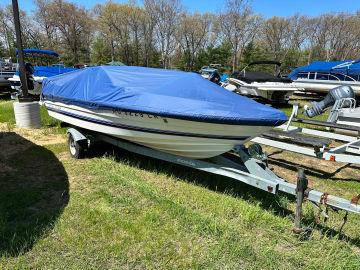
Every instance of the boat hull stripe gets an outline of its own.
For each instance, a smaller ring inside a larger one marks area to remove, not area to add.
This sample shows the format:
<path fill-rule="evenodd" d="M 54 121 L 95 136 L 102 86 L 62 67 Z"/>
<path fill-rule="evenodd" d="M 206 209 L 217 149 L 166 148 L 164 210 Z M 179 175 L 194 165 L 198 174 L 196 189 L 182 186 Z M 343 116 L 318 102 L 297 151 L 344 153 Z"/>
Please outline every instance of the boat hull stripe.
<path fill-rule="evenodd" d="M 101 120 L 75 114 L 61 110 L 56 109 L 47 107 L 47 110 L 51 111 L 71 117 L 81 120 L 87 121 L 92 123 L 99 124 L 112 127 L 125 129 L 135 131 L 145 132 L 159 134 L 179 136 L 192 137 L 207 138 L 216 139 L 231 140 L 235 140 L 242 141 L 250 139 L 250 136 L 231 136 L 213 135 L 203 134 L 189 133 L 173 131 L 160 130 L 127 125 L 115 123 L 108 121 Z"/>

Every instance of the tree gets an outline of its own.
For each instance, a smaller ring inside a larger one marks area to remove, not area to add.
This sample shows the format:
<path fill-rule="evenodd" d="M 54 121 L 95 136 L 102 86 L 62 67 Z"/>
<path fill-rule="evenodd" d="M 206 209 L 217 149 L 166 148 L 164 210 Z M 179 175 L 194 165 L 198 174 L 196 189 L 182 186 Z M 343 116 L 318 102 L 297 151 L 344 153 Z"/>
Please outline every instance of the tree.
<path fill-rule="evenodd" d="M 232 54 L 230 45 L 225 43 L 223 43 L 218 46 L 209 45 L 207 48 L 200 51 L 195 63 L 195 68 L 199 70 L 202 66 L 208 65 L 210 63 L 217 63 L 223 65 L 221 66 L 226 66 L 230 59 Z"/>
<path fill-rule="evenodd" d="M 56 26 L 53 21 L 52 14 L 50 14 L 51 9 L 50 8 L 50 4 L 49 0 L 36 0 L 35 2 L 36 8 L 37 6 L 35 13 L 35 20 L 38 24 L 41 32 L 44 33 L 45 45 L 48 48 L 55 49 L 55 48 L 58 43 L 58 35 Z"/>
<path fill-rule="evenodd" d="M 77 63 L 81 60 L 86 62 L 90 59 L 89 54 L 89 50 L 92 34 L 92 20 L 88 10 L 82 7 L 79 7 L 73 3 L 62 0 L 54 0 L 49 2 L 41 1 L 37 1 L 37 15 L 39 15 L 38 21 L 42 23 L 43 27 L 49 30 L 51 35 L 56 32 L 59 36 L 58 41 L 60 46 L 64 47 L 66 53 L 65 58 L 69 64 L 73 64 Z"/>
<path fill-rule="evenodd" d="M 247 44 L 252 42 L 257 32 L 257 29 L 261 20 L 260 17 L 254 15 L 247 1 L 245 0 L 227 0 L 225 4 L 225 11 L 222 12 L 219 17 L 219 23 L 222 34 L 223 33 L 225 42 L 230 44 L 232 52 L 232 69 L 234 72 L 238 64 L 238 60 Z"/>
<path fill-rule="evenodd" d="M 91 62 L 100 65 L 105 64 L 109 62 L 114 60 L 111 55 L 110 48 L 107 43 L 107 40 L 105 39 L 101 36 L 96 36 L 98 37 L 95 37 L 93 42 L 91 46 Z"/>
<path fill-rule="evenodd" d="M 156 41 L 156 45 L 160 52 L 161 56 L 161 63 L 163 68 L 168 68 L 170 65 L 170 56 L 174 51 L 176 47 L 176 28 L 178 24 L 179 20 L 179 16 L 182 9 L 181 5 L 179 0 L 144 0 L 145 10 L 149 17 L 154 23 L 154 30 Z"/>
<path fill-rule="evenodd" d="M 213 17 L 209 14 L 203 14 L 196 13 L 191 15 L 186 13 L 182 13 L 180 17 L 180 21 L 178 31 L 178 41 L 185 57 L 186 61 L 186 70 L 192 70 L 194 66 L 196 57 L 200 51 L 205 48 L 208 41 L 211 30 Z"/>
<path fill-rule="evenodd" d="M 2 43 L 7 54 L 12 55 L 12 49 L 14 52 L 15 42 L 15 37 L 14 28 L 11 17 L 11 11 L 10 6 L 6 8 L 0 8 L 0 38 L 2 41 Z"/>

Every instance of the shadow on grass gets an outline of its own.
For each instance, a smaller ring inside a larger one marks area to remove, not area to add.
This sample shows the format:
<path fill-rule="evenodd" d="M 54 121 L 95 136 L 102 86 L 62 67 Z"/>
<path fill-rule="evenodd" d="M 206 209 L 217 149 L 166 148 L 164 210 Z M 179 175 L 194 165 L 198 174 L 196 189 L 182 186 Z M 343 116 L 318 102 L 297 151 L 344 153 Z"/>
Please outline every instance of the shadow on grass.
<path fill-rule="evenodd" d="M 281 192 L 281 196 L 274 196 L 274 195 L 230 178 L 207 173 L 188 168 L 184 169 L 184 166 L 146 157 L 102 143 L 98 143 L 93 150 L 89 152 L 89 158 L 104 155 L 110 155 L 115 157 L 118 162 L 123 162 L 137 168 L 150 171 L 154 171 L 175 177 L 187 182 L 205 187 L 213 191 L 224 193 L 258 204 L 264 209 L 273 213 L 278 216 L 294 218 L 294 213 L 287 208 L 289 202 L 295 202 L 295 197 Z M 304 218 L 302 222 L 304 227 L 310 227 L 319 231 L 325 237 L 336 237 L 360 248 L 360 238 L 352 238 L 324 224 L 319 225 L 314 223 L 314 219 L 308 218 Z"/>
<path fill-rule="evenodd" d="M 11 99 L 10 92 L 7 92 L 7 89 L 4 89 L 0 87 L 0 101 L 2 100 L 7 101 L 5 100 L 9 100 Z"/>
<path fill-rule="evenodd" d="M 0 132 L 0 214 L 0 256 L 17 256 L 31 249 L 35 242 L 50 230 L 69 201 L 69 186 L 67 173 L 60 162 L 53 153 L 45 148 L 36 145 L 16 134 L 12 132 Z"/>

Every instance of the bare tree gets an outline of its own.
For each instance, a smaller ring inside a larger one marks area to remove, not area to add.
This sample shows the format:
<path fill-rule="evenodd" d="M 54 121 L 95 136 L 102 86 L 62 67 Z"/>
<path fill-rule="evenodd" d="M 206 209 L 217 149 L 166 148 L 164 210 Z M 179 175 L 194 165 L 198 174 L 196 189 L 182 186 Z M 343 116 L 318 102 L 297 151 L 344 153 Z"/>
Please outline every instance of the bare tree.
<path fill-rule="evenodd" d="M 13 26 L 10 7 L 6 7 L 8 8 L 0 8 L 0 37 L 8 54 L 12 54 L 9 52 L 14 48 L 15 42 L 14 44 L 15 37 L 14 28 Z"/>
<path fill-rule="evenodd" d="M 155 23 L 152 19 L 150 14 L 146 12 L 145 10 L 140 17 L 141 27 L 143 35 L 142 49 L 143 51 L 143 63 L 146 67 L 150 65 L 150 60 L 153 52 L 154 46 L 154 35 Z"/>
<path fill-rule="evenodd" d="M 194 65 L 195 59 L 200 50 L 205 48 L 206 45 L 210 38 L 211 29 L 212 25 L 213 17 L 209 14 L 203 14 L 196 13 L 192 15 L 186 13 L 182 13 L 180 17 L 180 21 L 178 29 L 178 40 L 181 48 L 186 59 L 186 65 L 187 69 L 192 70 Z"/>
<path fill-rule="evenodd" d="M 270 51 L 276 60 L 283 60 L 286 56 L 287 52 L 291 45 L 291 34 L 290 29 L 291 31 L 290 23 L 288 19 L 280 17 L 272 17 L 264 22 L 262 29 L 263 29 L 263 36 L 265 43 L 265 45 Z"/>
<path fill-rule="evenodd" d="M 306 34 L 306 23 L 308 19 L 307 17 L 297 14 L 287 19 L 289 20 L 290 37 L 290 46 L 292 49 L 301 50 L 303 47 L 306 40 L 307 35 Z"/>
<path fill-rule="evenodd" d="M 156 38 L 156 44 L 160 51 L 161 57 L 161 62 L 163 67 L 165 68 L 169 67 L 170 63 L 170 56 L 174 51 L 176 47 L 176 28 L 178 24 L 180 12 L 181 12 L 182 8 L 179 0 L 144 0 L 145 9 L 147 13 L 155 25 L 154 30 Z"/>
<path fill-rule="evenodd" d="M 43 14 L 44 18 L 42 20 L 43 22 L 47 22 L 59 32 L 59 41 L 71 52 L 71 63 L 78 63 L 81 55 L 88 59 L 89 57 L 89 50 L 92 32 L 92 20 L 88 11 L 81 7 L 79 7 L 72 3 L 61 0 L 54 0 L 46 4 L 46 12 L 37 14 Z M 38 4 L 42 4 L 41 0 Z"/>
<path fill-rule="evenodd" d="M 58 35 L 57 30 L 54 24 L 51 14 L 49 13 L 51 9 L 50 8 L 50 1 L 48 0 L 35 0 L 36 9 L 34 18 L 35 20 L 38 24 L 40 28 L 40 31 L 45 34 L 45 38 L 46 46 L 49 48 L 54 48 L 56 46 L 54 45 L 58 43 Z"/>
<path fill-rule="evenodd" d="M 238 61 L 244 49 L 254 38 L 257 32 L 257 28 L 260 22 L 260 17 L 254 15 L 247 1 L 245 0 L 227 0 L 225 4 L 226 8 L 219 16 L 219 23 L 222 34 L 223 33 L 225 41 L 230 44 L 232 51 L 232 68 L 234 72 L 238 65 Z"/>

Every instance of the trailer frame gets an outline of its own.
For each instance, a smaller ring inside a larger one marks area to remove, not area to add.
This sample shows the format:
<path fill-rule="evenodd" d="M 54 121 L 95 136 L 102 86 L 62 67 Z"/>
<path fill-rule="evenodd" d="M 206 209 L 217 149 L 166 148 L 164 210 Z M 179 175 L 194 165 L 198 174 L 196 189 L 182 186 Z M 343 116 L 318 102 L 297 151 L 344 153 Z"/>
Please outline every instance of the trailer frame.
<path fill-rule="evenodd" d="M 257 143 L 296 153 L 302 154 L 313 157 L 329 161 L 348 163 L 355 164 L 360 164 L 360 128 L 351 126 L 322 121 L 309 120 L 305 119 L 297 118 L 299 105 L 294 103 L 292 112 L 287 123 L 275 128 L 285 134 L 309 135 L 320 138 L 324 138 L 342 142 L 342 144 L 336 147 L 328 147 L 324 145 L 320 147 L 316 147 L 299 145 L 296 141 L 288 142 L 281 141 L 281 138 L 267 138 L 266 134 L 260 137 L 253 138 L 251 141 Z M 334 128 L 341 129 L 353 132 L 357 132 L 358 136 L 353 136 L 335 133 L 330 131 L 323 131 L 309 128 L 299 127 L 291 125 L 293 122 L 321 126 L 328 128 Z M 305 135 L 303 138 L 306 139 Z"/>
<path fill-rule="evenodd" d="M 280 193 L 285 193 L 299 198 L 301 203 L 306 200 L 312 202 L 319 210 L 323 206 L 331 208 L 335 210 L 342 210 L 360 215 L 360 209 L 359 200 L 360 194 L 356 195 L 350 200 L 345 199 L 312 189 L 303 184 L 301 189 L 298 184 L 293 184 L 277 176 L 269 167 L 266 161 L 260 145 L 256 144 L 247 148 L 243 145 L 238 145 L 229 153 L 206 160 L 200 160 L 183 157 L 160 151 L 107 135 L 77 128 L 69 128 L 67 132 L 70 138 L 69 142 L 74 141 L 82 145 L 82 147 L 92 145 L 92 141 L 102 141 L 123 149 L 140 155 L 173 163 L 198 170 L 207 172 L 212 174 L 224 176 L 241 182 L 269 193 L 276 195 Z M 305 180 L 303 175 L 300 179 Z M 69 144 L 70 149 L 73 146 Z M 305 181 L 297 181 L 302 183 Z M 299 190 L 302 190 L 299 195 Z"/>

